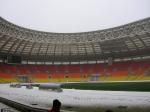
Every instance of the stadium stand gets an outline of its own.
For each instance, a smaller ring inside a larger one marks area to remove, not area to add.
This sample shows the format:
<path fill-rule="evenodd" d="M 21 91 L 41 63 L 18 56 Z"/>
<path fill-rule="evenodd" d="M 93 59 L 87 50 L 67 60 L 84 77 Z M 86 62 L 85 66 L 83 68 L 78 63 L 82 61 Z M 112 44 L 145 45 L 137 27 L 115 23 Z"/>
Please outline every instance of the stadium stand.
<path fill-rule="evenodd" d="M 56 82 L 97 81 L 119 81 L 142 80 L 150 80 L 150 41 L 150 17 L 124 25 L 116 27 L 103 30 L 91 31 L 87 32 L 71 33 L 60 33 L 46 32 L 38 31 L 21 27 L 10 22 L 1 17 L 0 18 L 0 77 L 0 82 Z"/>
<path fill-rule="evenodd" d="M 13 82 L 17 81 L 28 82 L 58 82 L 77 81 L 121 81 L 140 80 L 150 80 L 150 61 L 128 61 L 126 62 L 116 62 L 111 65 L 105 64 L 106 63 L 96 64 L 90 64 L 70 65 L 18 65 L 4 64 L 0 64 L 0 82 Z"/>

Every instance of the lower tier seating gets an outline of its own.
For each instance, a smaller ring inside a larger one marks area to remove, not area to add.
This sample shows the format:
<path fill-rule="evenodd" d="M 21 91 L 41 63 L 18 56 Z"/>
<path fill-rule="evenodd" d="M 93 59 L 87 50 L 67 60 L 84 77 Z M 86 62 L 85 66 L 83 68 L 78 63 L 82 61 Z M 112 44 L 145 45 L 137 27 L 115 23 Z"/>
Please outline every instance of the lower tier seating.
<path fill-rule="evenodd" d="M 108 63 L 94 64 L 88 64 L 64 65 L 20 65 L 2 64 L 1 62 L 0 67 L 0 81 L 1 83 L 8 82 L 67 82 L 86 81 L 119 81 L 146 80 L 150 80 L 150 61 L 128 61 L 126 62 L 115 62 L 111 65 L 106 64 Z"/>

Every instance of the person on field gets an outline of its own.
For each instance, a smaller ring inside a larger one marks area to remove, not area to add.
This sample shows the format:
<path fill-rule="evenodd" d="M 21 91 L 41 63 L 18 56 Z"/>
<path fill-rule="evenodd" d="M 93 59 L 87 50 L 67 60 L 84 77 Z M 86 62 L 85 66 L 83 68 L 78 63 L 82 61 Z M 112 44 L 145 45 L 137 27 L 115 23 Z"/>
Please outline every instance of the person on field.
<path fill-rule="evenodd" d="M 60 112 L 61 104 L 62 103 L 58 100 L 57 99 L 53 100 L 53 105 L 51 110 L 47 112 Z"/>

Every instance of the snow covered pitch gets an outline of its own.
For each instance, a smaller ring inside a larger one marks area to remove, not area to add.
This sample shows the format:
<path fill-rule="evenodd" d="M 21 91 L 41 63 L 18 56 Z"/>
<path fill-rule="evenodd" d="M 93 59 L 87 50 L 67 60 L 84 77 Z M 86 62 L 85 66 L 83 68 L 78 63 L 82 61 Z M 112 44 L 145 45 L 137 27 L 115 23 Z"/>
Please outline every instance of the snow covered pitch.
<path fill-rule="evenodd" d="M 33 88 L 34 89 L 26 89 L 26 87 L 16 88 L 12 88 L 7 84 L 0 84 L 0 97 L 8 98 L 9 99 L 25 104 L 29 105 L 36 104 L 38 104 L 33 106 L 35 106 L 45 108 L 51 108 L 52 102 L 55 99 L 59 99 L 62 103 L 62 109 L 67 110 L 72 110 L 78 112 L 84 111 L 89 112 L 104 112 L 108 109 L 114 110 L 114 112 L 150 112 L 150 92 L 139 92 L 111 91 L 106 91 L 86 90 L 67 89 L 63 89 L 63 92 L 57 92 L 45 90 L 39 90 L 38 86 Z"/>

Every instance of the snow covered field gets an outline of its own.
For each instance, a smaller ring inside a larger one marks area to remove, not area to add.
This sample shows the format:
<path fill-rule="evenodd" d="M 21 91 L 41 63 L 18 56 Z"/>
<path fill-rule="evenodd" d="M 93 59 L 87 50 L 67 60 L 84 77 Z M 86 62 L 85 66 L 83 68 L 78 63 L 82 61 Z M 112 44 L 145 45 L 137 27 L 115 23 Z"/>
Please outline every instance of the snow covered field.
<path fill-rule="evenodd" d="M 9 99 L 20 102 L 26 104 L 30 105 L 35 104 L 39 104 L 34 106 L 45 108 L 50 108 L 54 99 L 59 99 L 62 103 L 64 109 L 70 109 L 74 110 L 79 111 L 77 108 L 87 108 L 89 111 L 94 112 L 102 112 L 97 110 L 99 109 L 104 110 L 111 109 L 116 111 L 125 112 L 130 111 L 134 109 L 138 109 L 137 110 L 136 112 L 149 112 L 150 110 L 150 92 L 135 92 L 115 91 L 105 91 L 85 90 L 65 89 L 63 89 L 63 92 L 56 92 L 43 90 L 39 90 L 38 87 L 34 87 L 33 89 L 26 89 L 26 87 L 16 88 L 11 88 L 10 89 L 9 84 L 1 84 L 0 87 L 0 97 L 8 98 Z"/>

